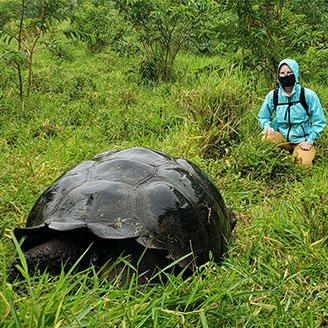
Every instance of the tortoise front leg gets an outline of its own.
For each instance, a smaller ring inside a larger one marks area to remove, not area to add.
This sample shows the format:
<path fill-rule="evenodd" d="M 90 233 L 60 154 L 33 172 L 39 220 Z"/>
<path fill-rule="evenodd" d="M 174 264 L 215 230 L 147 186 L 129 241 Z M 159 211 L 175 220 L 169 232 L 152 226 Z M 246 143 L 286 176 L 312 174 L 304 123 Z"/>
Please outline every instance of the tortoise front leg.
<path fill-rule="evenodd" d="M 86 249 L 87 247 L 84 245 L 72 240 L 60 238 L 55 238 L 36 246 L 24 252 L 28 268 L 30 274 L 34 274 L 38 271 L 42 272 L 46 271 L 53 275 L 57 275 L 60 273 L 63 266 L 69 269 L 80 257 Z M 20 259 L 16 258 L 12 263 L 9 272 L 8 280 L 11 282 L 21 275 L 15 265 L 20 264 Z M 84 257 L 78 265 L 79 269 L 85 268 L 89 260 Z"/>

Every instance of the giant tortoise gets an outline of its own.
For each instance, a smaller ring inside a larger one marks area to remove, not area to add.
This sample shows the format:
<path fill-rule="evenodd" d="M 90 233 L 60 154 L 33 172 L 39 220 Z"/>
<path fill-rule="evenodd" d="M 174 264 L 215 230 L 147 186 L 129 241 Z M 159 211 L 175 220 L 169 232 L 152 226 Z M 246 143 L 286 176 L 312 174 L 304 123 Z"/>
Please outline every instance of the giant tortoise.
<path fill-rule="evenodd" d="M 52 274 L 58 274 L 63 267 L 68 268 L 79 259 L 78 269 L 93 265 L 98 268 L 125 256 L 147 276 L 175 262 L 175 267 L 192 269 L 208 261 L 211 253 L 214 260 L 219 261 L 226 249 L 236 221 L 229 207 L 225 205 L 223 198 L 215 186 L 201 170 L 189 162 L 152 149 L 140 148 L 109 151 L 97 155 L 92 159 L 79 164 L 59 177 L 37 200 L 27 219 L 26 227 L 14 229 L 14 233 L 17 239 L 24 237 L 22 246 L 30 272 L 47 270 Z M 13 263 L 10 276 L 12 280 L 18 275 L 16 258 Z"/>

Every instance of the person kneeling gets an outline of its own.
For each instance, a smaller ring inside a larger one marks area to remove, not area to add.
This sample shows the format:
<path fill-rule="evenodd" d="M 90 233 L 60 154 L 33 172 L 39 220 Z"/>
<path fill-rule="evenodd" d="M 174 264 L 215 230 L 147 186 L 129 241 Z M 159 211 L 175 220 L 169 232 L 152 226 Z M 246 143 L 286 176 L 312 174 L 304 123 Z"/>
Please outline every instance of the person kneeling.
<path fill-rule="evenodd" d="M 292 59 L 285 59 L 280 62 L 278 66 L 278 80 L 279 84 L 278 88 L 269 92 L 264 101 L 258 115 L 259 122 L 264 134 L 263 139 L 278 144 L 283 148 L 289 151 L 293 156 L 294 161 L 305 166 L 311 166 L 316 152 L 314 144 L 315 140 L 320 136 L 326 125 L 324 113 L 318 97 L 316 93 L 310 89 L 301 87 L 298 81 L 298 65 L 296 61 Z"/>

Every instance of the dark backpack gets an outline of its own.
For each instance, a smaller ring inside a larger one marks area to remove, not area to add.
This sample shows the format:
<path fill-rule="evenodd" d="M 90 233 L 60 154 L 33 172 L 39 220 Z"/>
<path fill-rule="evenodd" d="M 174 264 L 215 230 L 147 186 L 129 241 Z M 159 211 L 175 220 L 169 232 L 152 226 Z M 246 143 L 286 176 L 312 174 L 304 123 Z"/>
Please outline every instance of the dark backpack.
<path fill-rule="evenodd" d="M 300 97 L 298 101 L 289 102 L 285 103 L 278 103 L 278 88 L 274 89 L 273 100 L 274 105 L 273 112 L 275 112 L 278 105 L 287 105 L 291 106 L 297 104 L 297 103 L 301 103 L 301 104 L 305 110 L 308 116 L 310 117 L 309 112 L 309 108 L 305 98 L 305 92 L 303 87 L 301 87 Z"/>

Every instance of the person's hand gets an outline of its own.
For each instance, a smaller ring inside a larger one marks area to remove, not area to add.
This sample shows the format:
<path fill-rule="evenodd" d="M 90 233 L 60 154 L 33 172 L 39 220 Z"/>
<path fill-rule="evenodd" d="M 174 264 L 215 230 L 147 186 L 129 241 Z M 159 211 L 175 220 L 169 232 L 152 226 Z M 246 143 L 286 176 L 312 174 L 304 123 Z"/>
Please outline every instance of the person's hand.
<path fill-rule="evenodd" d="M 299 145 L 302 150 L 310 150 L 312 146 L 312 144 L 308 143 L 310 142 L 304 141 L 299 144 Z"/>
<path fill-rule="evenodd" d="M 268 127 L 264 128 L 263 133 L 266 135 L 270 134 L 274 134 L 275 133 L 274 129 L 270 126 L 266 126 Z"/>

